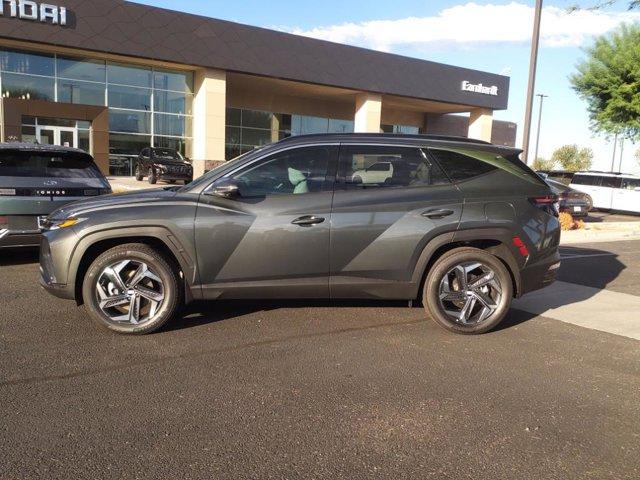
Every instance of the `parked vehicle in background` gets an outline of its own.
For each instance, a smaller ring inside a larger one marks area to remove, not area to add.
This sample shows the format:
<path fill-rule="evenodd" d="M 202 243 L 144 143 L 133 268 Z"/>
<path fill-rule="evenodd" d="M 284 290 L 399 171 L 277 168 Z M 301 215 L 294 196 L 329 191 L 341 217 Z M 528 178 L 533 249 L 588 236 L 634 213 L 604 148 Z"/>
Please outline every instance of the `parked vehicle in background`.
<path fill-rule="evenodd" d="M 613 210 L 636 213 L 640 213 L 640 176 L 628 174 L 599 172 L 578 172 L 574 176 L 570 187 L 585 193 L 589 195 L 593 201 L 593 208 L 608 210 Z"/>
<path fill-rule="evenodd" d="M 468 139 L 435 136 L 368 134 L 325 134 L 293 137 L 253 151 L 216 168 L 185 187 L 131 193 L 64 207 L 50 215 L 41 249 L 42 284 L 51 294 L 85 304 L 91 317 L 101 325 L 121 333 L 150 333 L 177 316 L 182 305 L 192 299 L 351 298 L 422 300 L 428 316 L 449 331 L 465 334 L 483 333 L 493 328 L 506 316 L 513 298 L 553 283 L 560 265 L 557 201 L 549 186 L 518 158 L 521 151 Z M 354 181 L 355 173 L 391 159 L 394 166 L 392 178 Z"/>
<path fill-rule="evenodd" d="M 560 212 L 570 213 L 573 217 L 584 217 L 588 216 L 588 212 L 593 208 L 593 202 L 590 196 L 587 194 L 574 189 L 554 180 L 546 179 L 546 183 L 550 186 L 554 194 L 558 196 Z"/>
<path fill-rule="evenodd" d="M 63 205 L 74 201 L 111 193 L 111 186 L 95 164 L 92 157 L 83 151 L 66 147 L 17 143 L 1 143 L 0 148 L 0 248 L 9 247 L 38 246 L 40 242 L 41 223 L 46 216 Z"/>
<path fill-rule="evenodd" d="M 167 148 L 157 148 L 149 147 L 142 150 L 139 155 L 135 173 L 136 180 L 141 181 L 147 176 L 149 184 L 154 184 L 161 179 L 173 183 L 177 181 L 182 181 L 187 184 L 193 181 L 193 168 L 190 162 L 175 150 Z"/>
<path fill-rule="evenodd" d="M 565 185 L 569 185 L 572 179 L 575 172 L 566 170 L 539 170 L 535 173 L 543 174 L 544 178 L 552 180 L 561 183 Z"/>
<path fill-rule="evenodd" d="M 394 169 L 402 168 L 398 162 L 394 163 L 393 161 L 379 161 L 365 169 L 356 170 L 353 174 L 352 178 L 355 183 L 374 184 L 372 183 L 380 184 L 392 178 L 394 173 Z"/>

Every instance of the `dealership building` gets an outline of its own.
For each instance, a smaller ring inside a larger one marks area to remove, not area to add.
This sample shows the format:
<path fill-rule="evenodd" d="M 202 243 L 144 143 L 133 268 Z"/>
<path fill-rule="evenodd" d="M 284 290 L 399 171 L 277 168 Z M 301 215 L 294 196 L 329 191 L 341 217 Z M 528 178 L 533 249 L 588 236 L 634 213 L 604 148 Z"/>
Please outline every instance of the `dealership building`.
<path fill-rule="evenodd" d="M 101 169 L 114 175 L 133 175 L 134 160 L 142 148 L 150 146 L 175 148 L 193 160 L 196 176 L 217 163 L 259 146 L 292 135 L 325 132 L 373 132 L 446 134 L 466 136 L 506 145 L 515 144 L 516 124 L 493 120 L 493 111 L 508 108 L 509 77 L 328 42 L 266 29 L 151 7 L 121 0 L 59 0 L 55 5 L 27 0 L 0 0 L 2 11 L 0 18 L 0 139 L 76 146 L 92 153 Z"/>

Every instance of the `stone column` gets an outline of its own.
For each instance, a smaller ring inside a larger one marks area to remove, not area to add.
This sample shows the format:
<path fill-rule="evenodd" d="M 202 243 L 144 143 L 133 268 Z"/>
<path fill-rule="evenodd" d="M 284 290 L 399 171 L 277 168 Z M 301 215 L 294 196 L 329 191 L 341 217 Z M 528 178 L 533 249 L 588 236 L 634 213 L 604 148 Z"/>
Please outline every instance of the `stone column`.
<path fill-rule="evenodd" d="M 225 128 L 226 106 L 226 72 L 218 70 L 205 69 L 195 71 L 195 90 L 193 112 L 193 154 L 194 178 L 201 176 L 205 171 L 210 169 L 217 163 L 225 160 Z"/>
<path fill-rule="evenodd" d="M 491 142 L 493 121 L 493 111 L 489 109 L 479 108 L 471 111 L 470 113 L 468 131 L 468 137 L 479 140 L 483 140 L 489 142 Z"/>
<path fill-rule="evenodd" d="M 382 102 L 381 95 L 369 93 L 360 93 L 356 95 L 354 125 L 354 132 L 359 133 L 379 133 L 381 124 Z"/>

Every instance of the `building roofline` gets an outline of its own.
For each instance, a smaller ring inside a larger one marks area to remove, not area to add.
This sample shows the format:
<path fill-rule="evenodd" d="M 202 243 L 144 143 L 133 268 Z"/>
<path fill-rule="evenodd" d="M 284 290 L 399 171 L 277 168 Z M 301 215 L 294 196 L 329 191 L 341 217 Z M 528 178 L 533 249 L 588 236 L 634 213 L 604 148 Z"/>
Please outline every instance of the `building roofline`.
<path fill-rule="evenodd" d="M 315 39 L 267 29 L 120 0 L 64 0 L 69 20 L 67 26 L 53 25 L 49 23 L 25 21 L 0 15 L 0 30 L 3 38 L 70 48 L 81 46 L 83 50 L 204 68 L 208 68 L 376 93 L 465 105 L 471 108 L 506 109 L 508 105 L 509 78 L 505 76 Z M 495 94 L 464 90 L 461 84 L 465 82 L 498 88 Z"/>

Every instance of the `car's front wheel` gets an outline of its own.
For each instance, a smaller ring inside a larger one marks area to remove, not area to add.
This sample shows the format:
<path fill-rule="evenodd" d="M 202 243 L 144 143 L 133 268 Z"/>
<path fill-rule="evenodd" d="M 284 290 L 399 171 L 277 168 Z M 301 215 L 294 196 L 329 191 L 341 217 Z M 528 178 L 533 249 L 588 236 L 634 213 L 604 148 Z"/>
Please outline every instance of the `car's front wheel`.
<path fill-rule="evenodd" d="M 486 332 L 497 326 L 505 317 L 510 307 L 513 294 L 513 285 L 510 273 L 500 259 L 480 249 L 468 247 L 452 249 L 438 259 L 432 267 L 425 281 L 423 293 L 423 304 L 428 315 L 446 330 L 461 334 L 478 334 Z"/>
<path fill-rule="evenodd" d="M 149 184 L 153 185 L 157 183 L 157 175 L 152 166 L 149 170 L 149 174 L 148 179 Z"/>
<path fill-rule="evenodd" d="M 90 266 L 83 280 L 83 298 L 87 309 L 92 319 L 102 326 L 119 333 L 136 334 L 146 334 L 156 331 L 178 313 L 183 297 L 178 274 L 167 259 L 159 252 L 145 244 L 133 243 L 111 248 L 96 258 Z"/>
<path fill-rule="evenodd" d="M 135 175 L 136 180 L 138 181 L 142 181 L 144 178 L 139 164 L 136 168 Z"/>

